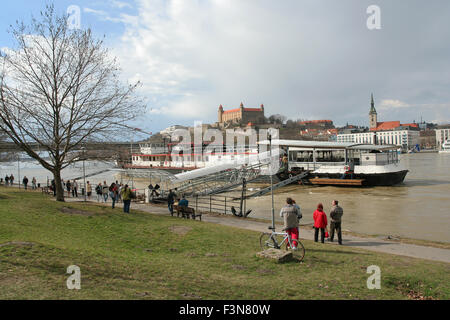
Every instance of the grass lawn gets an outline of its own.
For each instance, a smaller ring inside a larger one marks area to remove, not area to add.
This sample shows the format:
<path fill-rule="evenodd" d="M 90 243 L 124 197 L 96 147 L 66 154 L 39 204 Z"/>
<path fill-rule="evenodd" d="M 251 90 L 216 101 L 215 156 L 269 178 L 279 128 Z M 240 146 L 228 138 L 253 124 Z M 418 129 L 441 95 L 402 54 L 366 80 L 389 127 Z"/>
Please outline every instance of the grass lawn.
<path fill-rule="evenodd" d="M 120 207 L 114 210 L 99 206 L 70 203 L 58 203 L 46 196 L 31 192 L 25 193 L 14 189 L 0 188 L 0 299 L 408 299 L 421 296 L 443 299 L 450 299 L 450 265 L 448 264 L 372 252 L 326 244 L 317 244 L 305 240 L 306 255 L 303 263 L 294 263 L 279 264 L 258 258 L 254 255 L 259 251 L 259 233 L 202 222 L 154 215 L 133 211 L 131 215 L 122 214 Z M 66 268 L 72 264 L 81 268 L 81 290 L 68 290 L 66 286 Z M 381 269 L 381 290 L 368 290 L 366 284 L 367 278 L 366 267 L 377 264 Z"/>

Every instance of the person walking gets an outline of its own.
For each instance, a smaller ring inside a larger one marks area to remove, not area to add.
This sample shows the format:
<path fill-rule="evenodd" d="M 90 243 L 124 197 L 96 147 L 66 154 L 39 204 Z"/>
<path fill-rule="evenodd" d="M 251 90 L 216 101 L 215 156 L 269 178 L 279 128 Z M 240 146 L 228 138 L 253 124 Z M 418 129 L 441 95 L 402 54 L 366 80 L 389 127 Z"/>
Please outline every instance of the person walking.
<path fill-rule="evenodd" d="M 126 183 L 126 185 L 122 188 L 121 195 L 123 202 L 123 209 L 124 213 L 130 213 L 130 208 L 132 196 L 132 192 Z"/>
<path fill-rule="evenodd" d="M 341 225 L 343 213 L 343 209 L 337 204 L 340 203 L 336 200 L 335 199 L 332 203 L 332 208 L 330 212 L 331 221 L 330 224 L 330 236 L 329 241 L 333 243 L 334 237 L 335 230 L 337 232 L 337 236 L 339 245 L 342 245 L 342 234 Z"/>
<path fill-rule="evenodd" d="M 7 187 L 8 186 L 10 177 L 7 175 L 5 177 L 5 186 Z"/>
<path fill-rule="evenodd" d="M 27 190 L 28 183 L 29 181 L 27 177 L 25 175 L 22 181 L 23 185 L 24 185 L 24 189 Z"/>
<path fill-rule="evenodd" d="M 325 235 L 325 230 L 327 226 L 327 218 L 325 212 L 323 211 L 323 207 L 322 203 L 318 203 L 317 209 L 313 214 L 315 232 L 314 235 L 314 241 L 318 243 L 318 239 L 319 229 L 321 233 L 321 242 L 324 243 Z"/>
<path fill-rule="evenodd" d="M 108 199 L 109 187 L 106 182 L 105 180 L 102 187 L 102 192 L 104 203 L 106 203 Z"/>
<path fill-rule="evenodd" d="M 295 250 L 297 249 L 299 236 L 298 228 L 299 224 L 299 211 L 295 205 L 292 198 L 288 197 L 286 200 L 286 206 L 283 207 L 280 212 L 280 217 L 284 218 L 284 229 L 288 234 L 291 239 L 292 243 L 292 249 Z M 289 243 L 285 244 L 289 247 Z"/>
<path fill-rule="evenodd" d="M 91 199 L 92 191 L 92 186 L 88 180 L 86 186 L 87 196 L 89 200 Z"/>
<path fill-rule="evenodd" d="M 168 202 L 168 208 L 171 215 L 172 217 L 173 215 L 173 207 L 175 200 L 176 195 L 170 188 L 167 200 Z"/>
<path fill-rule="evenodd" d="M 36 190 L 37 188 L 37 181 L 35 177 L 33 177 L 32 180 L 32 190 Z"/>
<path fill-rule="evenodd" d="M 14 178 L 13 174 L 11 174 L 9 180 L 10 180 L 10 184 L 12 187 L 14 182 Z"/>

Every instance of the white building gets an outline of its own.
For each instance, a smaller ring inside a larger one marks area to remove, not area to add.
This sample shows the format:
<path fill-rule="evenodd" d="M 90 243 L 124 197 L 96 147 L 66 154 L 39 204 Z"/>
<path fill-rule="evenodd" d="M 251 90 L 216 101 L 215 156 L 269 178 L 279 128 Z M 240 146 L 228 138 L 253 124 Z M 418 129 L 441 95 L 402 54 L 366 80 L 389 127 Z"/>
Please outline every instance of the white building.
<path fill-rule="evenodd" d="M 338 134 L 337 138 L 337 142 L 365 143 L 371 144 L 386 145 L 396 145 L 400 147 L 405 150 L 413 148 L 417 144 L 419 144 L 419 140 L 420 132 L 415 130 L 391 130 L 389 131 L 377 131 L 357 133 L 345 134 Z"/>
<path fill-rule="evenodd" d="M 337 142 L 362 143 L 366 144 L 389 145 L 394 145 L 398 146 L 404 150 L 409 150 L 420 143 L 420 134 L 419 127 L 416 123 L 402 124 L 398 121 L 378 122 L 377 113 L 375 107 L 373 95 L 371 97 L 371 107 L 369 113 L 369 123 L 371 132 L 362 132 L 343 134 L 338 134 L 337 138 Z"/>
<path fill-rule="evenodd" d="M 361 143 L 371 144 L 375 144 L 375 132 L 357 132 L 359 133 L 342 134 L 338 134 L 337 137 L 337 142 Z"/>
<path fill-rule="evenodd" d="M 438 150 L 441 150 L 442 148 L 443 143 L 448 140 L 450 140 L 450 128 L 445 128 L 441 129 L 436 129 L 436 145 Z"/>

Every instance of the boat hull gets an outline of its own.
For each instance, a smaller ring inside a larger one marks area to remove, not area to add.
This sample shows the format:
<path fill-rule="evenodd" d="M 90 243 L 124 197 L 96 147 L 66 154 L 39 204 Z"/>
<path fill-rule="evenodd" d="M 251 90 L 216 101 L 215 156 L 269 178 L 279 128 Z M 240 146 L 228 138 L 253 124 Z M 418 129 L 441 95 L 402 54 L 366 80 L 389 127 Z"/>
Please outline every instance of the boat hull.
<path fill-rule="evenodd" d="M 348 185 L 337 180 L 344 180 L 340 178 L 343 176 L 340 174 L 314 173 L 311 174 L 310 178 L 319 178 L 330 179 L 330 182 L 328 183 L 321 182 L 320 185 L 351 186 L 349 187 L 368 186 L 391 186 L 399 184 L 403 182 L 409 170 L 403 170 L 396 172 L 381 173 L 359 174 L 354 174 L 353 177 L 354 180 L 363 180 L 361 184 L 353 184 L 349 181 Z M 279 178 L 284 180 L 286 178 L 285 175 L 278 175 Z M 348 174 L 345 179 L 345 180 L 352 180 Z M 336 180 L 339 182 L 335 183 L 331 180 Z M 306 179 L 303 181 L 307 182 L 310 180 Z"/>

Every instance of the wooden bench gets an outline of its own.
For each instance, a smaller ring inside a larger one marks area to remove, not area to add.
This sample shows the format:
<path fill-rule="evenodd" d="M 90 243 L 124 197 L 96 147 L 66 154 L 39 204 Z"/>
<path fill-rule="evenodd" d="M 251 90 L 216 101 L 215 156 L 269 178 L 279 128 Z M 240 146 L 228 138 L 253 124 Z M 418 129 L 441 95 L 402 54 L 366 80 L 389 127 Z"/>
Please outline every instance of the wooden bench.
<path fill-rule="evenodd" d="M 202 220 L 202 215 L 201 213 L 197 214 L 195 214 L 195 210 L 194 208 L 176 205 L 173 205 L 174 211 L 175 209 L 177 213 L 177 217 L 179 217 L 181 213 L 182 218 L 186 218 L 190 220 L 191 216 L 194 221 L 198 216 L 201 222 Z"/>
<path fill-rule="evenodd" d="M 47 194 L 53 195 L 54 194 L 50 187 L 46 186 L 42 187 L 41 186 L 42 193 Z"/>

